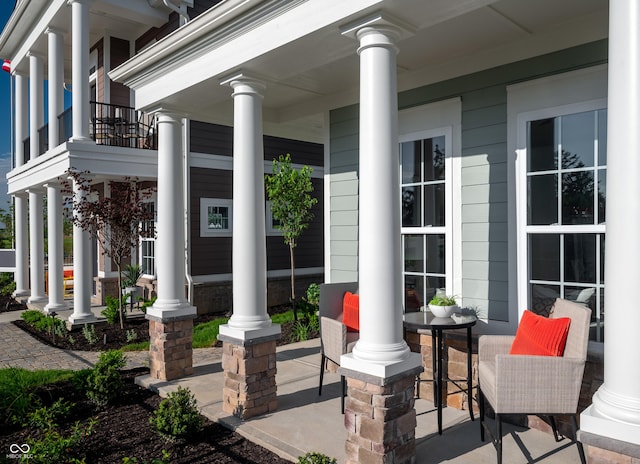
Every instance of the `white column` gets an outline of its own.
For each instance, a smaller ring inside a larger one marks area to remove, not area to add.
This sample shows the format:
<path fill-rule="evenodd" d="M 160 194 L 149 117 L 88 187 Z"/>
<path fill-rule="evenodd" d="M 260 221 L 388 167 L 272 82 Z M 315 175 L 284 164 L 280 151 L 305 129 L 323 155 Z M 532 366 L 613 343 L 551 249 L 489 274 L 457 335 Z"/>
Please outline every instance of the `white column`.
<path fill-rule="evenodd" d="M 44 229 L 43 224 L 44 220 L 43 213 L 43 192 L 37 188 L 29 190 L 29 233 L 30 255 L 30 265 L 31 295 L 28 299 L 28 303 L 39 303 L 47 301 L 44 289 Z"/>
<path fill-rule="evenodd" d="M 91 238 L 90 233 L 84 230 L 74 223 L 73 230 L 73 269 L 74 273 L 73 278 L 73 313 L 67 320 L 73 324 L 81 324 L 96 319 L 91 310 L 92 282 L 93 274 L 92 261 Z M 81 188 L 77 182 L 73 181 L 74 197 L 79 198 L 89 195 L 88 191 Z"/>
<path fill-rule="evenodd" d="M 28 218 L 27 214 L 28 210 L 26 194 L 14 194 L 15 223 L 14 227 L 16 252 L 16 269 L 14 274 L 14 278 L 16 283 L 15 297 L 30 296 L 29 273 L 28 232 Z"/>
<path fill-rule="evenodd" d="M 62 203 L 63 201 L 60 186 L 55 183 L 46 184 L 47 192 L 48 232 L 48 294 L 49 300 L 44 309 L 46 313 L 67 309 L 67 306 L 64 301 L 63 286 L 63 218 Z"/>
<path fill-rule="evenodd" d="M 30 295 L 29 272 L 28 229 L 27 213 L 28 209 L 26 194 L 14 194 L 15 226 L 16 266 L 14 277 L 16 284 L 16 289 L 14 293 L 16 297 L 26 296 Z M 16 167 L 23 166 L 25 159 L 23 140 L 28 136 L 28 82 L 27 77 L 15 72 L 15 157 Z"/>
<path fill-rule="evenodd" d="M 581 431 L 640 445 L 640 351 L 633 348 L 638 336 L 637 329 L 640 325 L 640 312 L 628 298 L 640 281 L 640 243 L 637 238 L 640 233 L 640 210 L 633 204 L 640 196 L 640 157 L 640 133 L 637 129 L 640 123 L 640 8 L 635 0 L 609 0 L 609 36 L 607 178 L 616 180 L 607 183 L 607 216 L 605 274 L 605 306 L 607 310 L 605 326 L 604 383 L 593 396 L 593 404 L 581 414 Z"/>
<path fill-rule="evenodd" d="M 64 72 L 63 49 L 63 39 L 62 32 L 50 27 L 45 32 L 48 37 L 48 124 L 49 150 L 55 147 L 60 143 L 59 134 L 59 126 L 58 115 L 63 111 L 63 92 Z"/>
<path fill-rule="evenodd" d="M 158 288 L 157 299 L 152 307 L 148 309 L 146 315 L 164 320 L 171 318 L 188 317 L 196 314 L 196 308 L 190 305 L 186 298 L 185 255 L 185 240 L 184 235 L 185 223 L 182 151 L 182 116 L 165 110 L 158 110 L 158 163 L 157 198 L 157 221 L 156 256 Z"/>
<path fill-rule="evenodd" d="M 29 59 L 29 126 L 30 148 L 30 159 L 32 160 L 39 156 L 39 130 L 44 124 L 44 69 L 43 58 L 37 54 L 30 52 L 28 53 Z"/>
<path fill-rule="evenodd" d="M 233 230 L 232 253 L 233 291 L 233 314 L 228 324 L 220 327 L 220 333 L 238 340 L 247 340 L 280 334 L 280 326 L 272 323 L 267 311 L 266 240 L 264 182 L 264 161 L 262 115 L 262 93 L 265 87 L 263 83 L 246 75 L 238 74 L 222 81 L 222 85 L 229 85 L 233 88 L 234 110 L 233 175 Z"/>
<path fill-rule="evenodd" d="M 402 302 L 403 298 L 400 230 L 401 226 L 397 110 L 396 58 L 397 50 L 395 44 L 402 30 L 379 17 L 354 26 L 344 33 L 355 35 L 360 45 L 358 49 L 360 61 L 359 194 L 359 251 L 360 337 L 351 354 L 341 357 L 341 367 L 385 378 L 421 366 L 419 356 L 412 356 L 403 336 Z"/>
<path fill-rule="evenodd" d="M 89 31 L 89 10 L 90 0 L 67 0 L 72 8 L 72 85 L 73 129 L 71 141 L 90 141 L 89 126 L 90 117 L 89 88 L 89 46 L 90 42 Z"/>

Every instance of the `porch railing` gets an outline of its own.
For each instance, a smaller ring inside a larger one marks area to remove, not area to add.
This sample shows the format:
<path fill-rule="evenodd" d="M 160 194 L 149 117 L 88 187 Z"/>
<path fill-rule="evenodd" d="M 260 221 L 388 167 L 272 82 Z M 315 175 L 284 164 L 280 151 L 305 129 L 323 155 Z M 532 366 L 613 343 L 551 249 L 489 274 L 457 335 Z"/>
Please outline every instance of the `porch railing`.
<path fill-rule="evenodd" d="M 90 137 L 100 145 L 145 149 L 157 149 L 157 133 L 155 129 L 155 123 L 154 116 L 138 111 L 131 107 L 114 105 L 92 101 L 90 103 L 91 116 L 89 132 Z M 59 140 L 64 141 L 72 137 L 72 108 L 70 107 L 58 116 L 59 126 Z M 40 155 L 46 152 L 48 148 L 49 132 L 48 123 L 39 129 L 39 141 L 38 146 Z M 30 137 L 23 140 L 25 163 L 30 160 Z"/>

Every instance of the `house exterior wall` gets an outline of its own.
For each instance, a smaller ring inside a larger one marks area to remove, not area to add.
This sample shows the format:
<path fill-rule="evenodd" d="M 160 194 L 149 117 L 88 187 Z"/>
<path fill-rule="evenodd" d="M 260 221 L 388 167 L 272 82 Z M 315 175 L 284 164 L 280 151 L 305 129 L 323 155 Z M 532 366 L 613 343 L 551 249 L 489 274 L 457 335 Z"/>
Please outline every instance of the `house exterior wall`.
<path fill-rule="evenodd" d="M 509 211 L 509 195 L 514 193 L 508 187 L 508 170 L 514 168 L 507 150 L 507 85 L 540 77 L 596 65 L 607 61 L 607 41 L 599 41 L 453 79 L 399 93 L 399 110 L 460 96 L 462 103 L 462 168 L 460 189 L 462 193 L 461 204 L 452 206 L 461 209 L 462 235 L 453 239 L 462 241 L 462 268 L 453 271 L 462 278 L 462 296 L 465 305 L 476 307 L 494 321 L 507 321 L 510 297 L 516 282 L 511 282 L 510 253 L 514 252 L 515 243 L 509 242 L 511 228 L 515 229 L 515 211 Z M 332 282 L 357 280 L 358 268 L 357 246 L 358 164 L 358 107 L 355 105 L 330 111 L 329 161 L 330 184 L 330 236 L 328 242 L 331 268 L 327 273 Z"/>
<path fill-rule="evenodd" d="M 118 66 L 130 58 L 129 47 L 129 41 L 110 36 L 110 68 L 112 69 Z M 110 81 L 110 104 L 125 106 L 130 106 L 131 102 L 130 93 L 130 89 L 120 83 Z"/>
<path fill-rule="evenodd" d="M 199 313 L 230 310 L 232 302 L 232 238 L 229 234 L 217 237 L 202 237 L 200 203 L 203 198 L 226 200 L 232 200 L 232 156 L 233 128 L 196 121 L 190 121 L 190 141 L 191 153 L 197 154 L 198 162 L 190 168 L 190 222 L 191 274 L 194 280 L 194 303 Z M 318 202 L 313 209 L 314 219 L 307 230 L 301 236 L 295 251 L 296 283 L 296 294 L 301 297 L 310 283 L 319 283 L 323 281 L 322 271 L 324 254 L 323 245 L 323 180 L 320 176 L 312 178 L 314 195 Z M 287 303 L 290 293 L 290 260 L 289 249 L 280 234 L 267 234 L 268 302 L 270 306 Z M 294 164 L 302 164 L 317 168 L 323 164 L 323 145 L 269 136 L 264 136 L 265 172 L 269 170 L 271 160 L 282 154 L 290 153 Z"/>

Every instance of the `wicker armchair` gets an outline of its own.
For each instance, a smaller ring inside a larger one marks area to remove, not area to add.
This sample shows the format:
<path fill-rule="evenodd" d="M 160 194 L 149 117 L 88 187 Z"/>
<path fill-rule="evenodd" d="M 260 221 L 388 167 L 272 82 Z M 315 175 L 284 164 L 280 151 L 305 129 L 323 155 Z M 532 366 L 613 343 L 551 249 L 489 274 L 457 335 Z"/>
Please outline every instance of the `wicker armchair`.
<path fill-rule="evenodd" d="M 357 291 L 358 285 L 357 281 L 347 283 L 323 284 L 320 287 L 320 299 L 319 306 L 321 349 L 322 358 L 320 366 L 319 395 L 321 395 L 325 368 L 327 359 L 339 365 L 341 355 L 351 352 L 360 335 L 356 332 L 348 332 L 346 327 L 342 322 L 342 306 L 344 293 L 348 291 L 353 293 Z M 344 376 L 341 376 L 342 395 L 341 400 L 341 410 L 344 414 L 344 398 L 346 394 L 346 382 Z"/>
<path fill-rule="evenodd" d="M 549 416 L 554 435 L 558 439 L 557 430 L 553 415 L 569 415 L 582 464 L 586 462 L 582 445 L 577 439 L 577 425 L 576 418 L 582 380 L 586 358 L 591 310 L 585 306 L 558 298 L 552 307 L 551 318 L 569 317 L 571 320 L 563 357 L 518 355 L 508 355 L 514 336 L 487 335 L 479 337 L 478 356 L 479 399 L 481 438 L 484 442 L 485 429 L 489 433 L 497 452 L 497 463 L 502 464 L 502 430 L 501 423 L 503 414 L 529 414 Z M 485 398 L 494 411 L 496 427 L 495 434 L 489 429 L 484 421 L 484 402 Z"/>

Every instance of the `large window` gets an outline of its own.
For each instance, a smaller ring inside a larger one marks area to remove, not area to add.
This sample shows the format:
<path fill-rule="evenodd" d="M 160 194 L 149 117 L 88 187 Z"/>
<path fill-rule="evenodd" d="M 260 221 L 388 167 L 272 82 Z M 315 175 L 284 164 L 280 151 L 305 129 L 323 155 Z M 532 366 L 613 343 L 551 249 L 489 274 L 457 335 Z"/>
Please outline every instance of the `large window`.
<path fill-rule="evenodd" d="M 140 248 L 141 266 L 143 275 L 152 276 L 156 276 L 155 257 L 155 232 L 156 228 L 155 209 L 155 203 L 151 201 L 146 204 L 147 210 L 153 213 L 153 220 L 143 222 L 141 225 L 142 231 L 140 242 Z"/>
<path fill-rule="evenodd" d="M 602 341 L 604 316 L 604 278 L 606 167 L 606 109 L 595 109 L 527 121 L 526 166 L 526 210 L 527 286 L 530 310 L 547 315 L 556 297 L 560 297 L 585 304 L 592 309 L 593 327 L 591 338 Z"/>
<path fill-rule="evenodd" d="M 451 208 L 447 198 L 448 173 L 447 164 L 450 147 L 445 134 L 407 139 L 400 144 L 402 221 L 403 273 L 405 289 L 405 311 L 409 312 L 418 310 L 427 303 L 438 289 L 447 289 L 447 248 L 447 232 L 448 222 L 447 208 Z"/>

